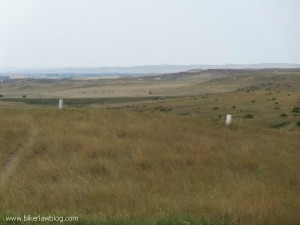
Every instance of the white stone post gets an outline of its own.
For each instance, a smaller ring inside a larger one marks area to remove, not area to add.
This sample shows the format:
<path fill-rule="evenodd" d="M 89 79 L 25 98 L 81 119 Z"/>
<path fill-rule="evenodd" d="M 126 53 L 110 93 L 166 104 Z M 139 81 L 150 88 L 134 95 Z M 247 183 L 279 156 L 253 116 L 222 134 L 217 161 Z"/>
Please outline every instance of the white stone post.
<path fill-rule="evenodd" d="M 63 108 L 63 99 L 59 99 L 59 110 L 62 110 Z"/>
<path fill-rule="evenodd" d="M 228 114 L 227 116 L 226 114 L 226 125 L 230 125 L 232 122 L 232 115 Z"/>

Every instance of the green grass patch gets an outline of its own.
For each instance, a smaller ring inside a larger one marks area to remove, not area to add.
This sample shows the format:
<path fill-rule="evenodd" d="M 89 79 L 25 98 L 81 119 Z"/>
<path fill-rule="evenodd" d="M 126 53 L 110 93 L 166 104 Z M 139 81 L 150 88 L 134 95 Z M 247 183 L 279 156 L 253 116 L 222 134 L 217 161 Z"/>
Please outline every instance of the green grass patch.
<path fill-rule="evenodd" d="M 294 113 L 300 113 L 300 107 L 294 107 L 291 112 Z"/>
<path fill-rule="evenodd" d="M 157 100 L 157 97 L 153 96 L 149 96 L 151 97 L 129 97 L 109 98 L 70 98 L 64 99 L 64 105 L 66 106 L 81 107 L 92 104 L 103 104 L 122 103 L 131 102 L 146 101 L 150 101 Z M 58 99 L 42 98 L 7 98 L 5 99 L 1 99 L 1 101 L 18 102 L 19 102 L 32 105 L 48 105 L 53 106 L 58 105 Z"/>

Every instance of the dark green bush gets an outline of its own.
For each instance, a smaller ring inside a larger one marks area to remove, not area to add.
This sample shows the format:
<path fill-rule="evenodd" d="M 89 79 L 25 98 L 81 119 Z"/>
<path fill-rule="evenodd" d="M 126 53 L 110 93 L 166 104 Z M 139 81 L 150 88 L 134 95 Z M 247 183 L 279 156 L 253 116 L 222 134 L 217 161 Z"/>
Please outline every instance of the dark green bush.
<path fill-rule="evenodd" d="M 280 117 L 287 118 L 288 116 L 288 115 L 284 113 L 280 115 Z"/>
<path fill-rule="evenodd" d="M 296 113 L 300 113 L 300 107 L 294 107 L 291 112 Z"/>
<path fill-rule="evenodd" d="M 255 117 L 251 114 L 247 114 L 243 117 L 246 119 L 251 119 Z"/>

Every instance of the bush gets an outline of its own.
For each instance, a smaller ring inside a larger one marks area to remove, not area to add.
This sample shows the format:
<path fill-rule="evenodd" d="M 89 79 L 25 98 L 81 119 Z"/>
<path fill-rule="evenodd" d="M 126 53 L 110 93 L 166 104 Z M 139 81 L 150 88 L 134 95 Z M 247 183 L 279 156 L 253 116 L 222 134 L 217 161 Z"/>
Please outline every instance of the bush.
<path fill-rule="evenodd" d="M 253 103 L 254 103 L 257 101 L 255 100 L 250 101 Z"/>
<path fill-rule="evenodd" d="M 166 112 L 174 110 L 171 108 L 166 108 L 162 106 L 159 106 L 154 108 L 158 110 L 161 112 Z"/>
<path fill-rule="evenodd" d="M 26 95 L 22 95 L 23 98 L 26 98 Z"/>
<path fill-rule="evenodd" d="M 287 118 L 288 116 L 288 115 L 284 113 L 280 115 L 280 117 Z"/>
<path fill-rule="evenodd" d="M 0 97 L 3 97 L 2 93 L 1 95 L 0 93 Z"/>
<path fill-rule="evenodd" d="M 213 107 L 213 110 L 219 110 L 219 108 L 217 107 Z"/>
<path fill-rule="evenodd" d="M 300 122 L 299 120 L 296 124 L 299 128 L 300 126 Z"/>
<path fill-rule="evenodd" d="M 300 107 L 294 107 L 291 112 L 296 113 L 300 113 Z"/>
<path fill-rule="evenodd" d="M 247 114 L 243 117 L 246 119 L 251 119 L 255 117 L 251 114 Z"/>

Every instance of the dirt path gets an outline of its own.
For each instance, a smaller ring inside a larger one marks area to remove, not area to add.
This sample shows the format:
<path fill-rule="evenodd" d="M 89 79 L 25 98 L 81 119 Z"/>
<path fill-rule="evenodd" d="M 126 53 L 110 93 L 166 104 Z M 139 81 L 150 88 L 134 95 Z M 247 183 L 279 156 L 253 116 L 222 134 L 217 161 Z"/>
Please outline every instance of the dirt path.
<path fill-rule="evenodd" d="M 25 139 L 21 145 L 15 151 L 10 157 L 7 161 L 2 172 L 0 174 L 0 188 L 4 185 L 6 181 L 11 175 L 14 171 L 18 164 L 19 160 L 22 156 L 25 151 L 31 146 L 35 139 L 38 133 L 38 131 L 35 126 L 32 126 L 31 129 L 29 136 Z"/>

